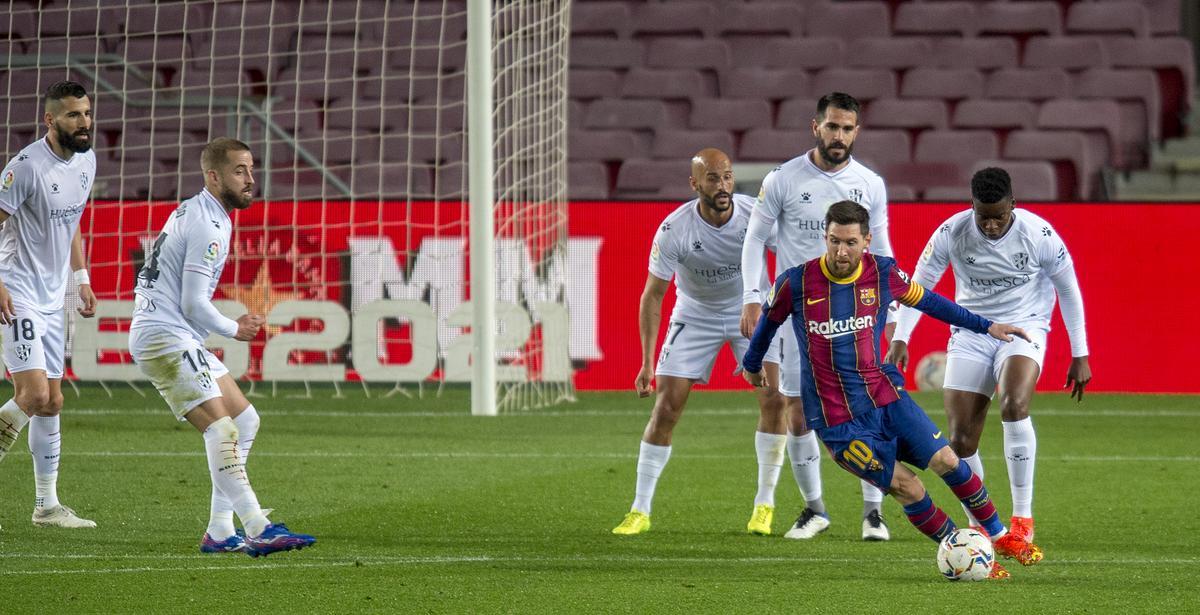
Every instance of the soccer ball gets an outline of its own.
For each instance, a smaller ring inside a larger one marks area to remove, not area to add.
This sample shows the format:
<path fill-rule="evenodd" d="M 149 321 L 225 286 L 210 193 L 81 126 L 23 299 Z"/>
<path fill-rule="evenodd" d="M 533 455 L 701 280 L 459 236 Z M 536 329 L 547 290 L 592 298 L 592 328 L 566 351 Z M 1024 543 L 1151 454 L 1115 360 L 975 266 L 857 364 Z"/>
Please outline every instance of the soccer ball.
<path fill-rule="evenodd" d="M 918 390 L 925 391 L 938 391 L 943 389 L 946 367 L 946 352 L 936 351 L 924 355 L 917 364 L 915 370 L 915 380 Z"/>
<path fill-rule="evenodd" d="M 965 580 L 970 581 L 979 581 L 988 578 L 994 563 L 994 551 L 990 539 L 978 530 L 967 528 L 959 528 L 947 535 L 939 545 L 937 553 L 937 562 L 939 570 L 945 578 L 951 581 Z"/>

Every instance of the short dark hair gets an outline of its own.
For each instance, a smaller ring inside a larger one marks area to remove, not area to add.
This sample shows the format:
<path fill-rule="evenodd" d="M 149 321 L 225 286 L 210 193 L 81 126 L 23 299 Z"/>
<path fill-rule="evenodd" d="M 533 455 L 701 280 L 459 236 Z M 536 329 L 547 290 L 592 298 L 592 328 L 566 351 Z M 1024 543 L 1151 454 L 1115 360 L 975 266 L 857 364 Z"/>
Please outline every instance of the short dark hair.
<path fill-rule="evenodd" d="M 828 208 L 825 218 L 826 227 L 833 223 L 844 225 L 859 223 L 864 238 L 869 233 L 870 229 L 869 211 L 855 201 L 844 200 L 835 203 Z"/>
<path fill-rule="evenodd" d="M 996 167 L 987 167 L 976 172 L 972 178 L 971 183 L 972 197 L 980 203 L 988 204 L 997 203 L 1012 196 L 1011 178 L 1004 169 Z"/>
<path fill-rule="evenodd" d="M 66 97 L 83 98 L 88 96 L 86 89 L 79 83 L 72 81 L 59 81 L 49 86 L 45 92 L 43 99 L 43 104 L 47 105 L 52 101 L 59 101 Z"/>
<path fill-rule="evenodd" d="M 229 162 L 228 153 L 236 151 L 251 151 L 248 145 L 236 139 L 225 137 L 220 137 L 208 143 L 204 148 L 201 155 L 201 166 L 204 171 L 213 170 L 223 167 Z"/>
<path fill-rule="evenodd" d="M 849 94 L 835 91 L 825 95 L 820 98 L 817 104 L 817 118 L 824 117 L 827 109 L 831 106 L 835 108 L 855 113 L 856 117 L 856 124 L 861 110 L 861 106 L 858 100 Z"/>

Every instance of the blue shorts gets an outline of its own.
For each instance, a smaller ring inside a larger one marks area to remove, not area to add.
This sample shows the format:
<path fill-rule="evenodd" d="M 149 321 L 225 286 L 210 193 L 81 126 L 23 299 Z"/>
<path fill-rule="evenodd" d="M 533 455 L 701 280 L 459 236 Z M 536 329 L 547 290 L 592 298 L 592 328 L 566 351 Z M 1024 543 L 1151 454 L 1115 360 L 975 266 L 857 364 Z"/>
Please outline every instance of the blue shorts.
<path fill-rule="evenodd" d="M 950 444 L 941 431 L 905 392 L 901 392 L 901 398 L 895 402 L 858 416 L 845 423 L 816 430 L 819 437 L 829 450 L 834 460 L 842 467 L 886 492 L 889 490 L 897 461 L 901 461 L 925 470 L 933 455 Z"/>

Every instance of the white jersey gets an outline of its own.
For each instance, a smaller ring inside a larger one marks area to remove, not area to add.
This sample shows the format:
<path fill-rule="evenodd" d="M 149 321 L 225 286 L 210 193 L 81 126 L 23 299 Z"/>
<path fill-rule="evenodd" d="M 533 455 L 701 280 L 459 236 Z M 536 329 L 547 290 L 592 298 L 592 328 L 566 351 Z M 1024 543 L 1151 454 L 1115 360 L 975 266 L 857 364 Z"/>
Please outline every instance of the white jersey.
<path fill-rule="evenodd" d="M 781 165 L 766 176 L 754 212 L 742 264 L 745 289 L 743 303 L 760 303 L 767 288 L 758 282 L 764 269 L 760 244 L 766 232 L 775 227 L 778 235 L 777 271 L 800 265 L 825 253 L 825 215 L 831 204 L 845 200 L 857 202 L 869 211 L 872 237 L 870 251 L 876 255 L 893 256 L 888 231 L 887 196 L 883 178 L 852 158 L 839 172 L 827 173 L 812 163 L 810 151 Z"/>
<path fill-rule="evenodd" d="M 935 286 L 948 266 L 952 266 L 956 282 L 955 301 L 969 310 L 996 322 L 1017 323 L 1048 329 L 1056 299 L 1056 291 L 1063 296 L 1063 316 L 1072 340 L 1073 356 L 1087 355 L 1083 323 L 1083 312 L 1071 256 L 1059 234 L 1042 218 L 1026 210 L 1014 209 L 1012 225 L 1002 238 L 993 240 L 985 236 L 975 223 L 973 210 L 968 209 L 951 217 L 934 232 L 918 261 L 913 280 L 927 288 Z M 896 339 L 907 341 L 920 315 L 914 309 L 902 307 L 897 319 Z"/>
<path fill-rule="evenodd" d="M 655 235 L 649 258 L 649 272 L 660 279 L 671 281 L 674 277 L 677 297 L 671 320 L 694 321 L 700 319 L 740 317 L 742 288 L 741 254 L 754 199 L 743 194 L 732 194 L 733 213 L 729 221 L 720 227 L 714 227 L 704 220 L 699 213 L 697 198 L 680 206 L 663 221 Z M 770 284 L 764 275 L 763 284 Z"/>
<path fill-rule="evenodd" d="M 211 278 L 207 293 L 209 300 L 214 293 L 229 253 L 232 223 L 225 209 L 215 197 L 205 189 L 196 196 L 182 202 L 172 214 L 156 239 L 136 282 L 136 302 L 131 329 L 154 325 L 178 331 L 180 336 L 189 337 L 203 344 L 210 332 L 185 316 L 181 305 L 183 271 L 203 273 Z"/>
<path fill-rule="evenodd" d="M 93 151 L 74 154 L 65 161 L 52 151 L 44 137 L 24 148 L 0 173 L 0 209 L 11 215 L 0 228 L 0 275 L 15 303 L 45 312 L 62 310 L 70 269 L 71 245 L 89 197 L 96 170 L 96 159 Z"/>

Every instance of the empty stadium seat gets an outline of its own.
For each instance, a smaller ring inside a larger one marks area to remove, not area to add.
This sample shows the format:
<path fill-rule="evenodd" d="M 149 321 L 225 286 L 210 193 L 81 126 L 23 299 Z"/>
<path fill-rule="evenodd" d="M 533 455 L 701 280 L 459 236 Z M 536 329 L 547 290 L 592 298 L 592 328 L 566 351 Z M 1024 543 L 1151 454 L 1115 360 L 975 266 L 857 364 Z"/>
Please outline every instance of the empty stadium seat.
<path fill-rule="evenodd" d="M 912 140 L 907 130 L 869 129 L 861 130 L 853 146 L 852 154 L 856 159 L 877 172 L 893 164 L 910 162 L 912 158 Z M 809 142 L 813 140 L 809 134 Z"/>
<path fill-rule="evenodd" d="M 997 158 L 999 154 L 999 141 L 994 130 L 926 130 L 919 135 L 916 142 L 913 157 L 913 162 L 944 162 L 957 165 L 964 176 L 976 160 Z"/>
<path fill-rule="evenodd" d="M 1026 43 L 1022 65 L 1031 68 L 1061 68 L 1067 70 L 1078 70 L 1108 66 L 1109 62 L 1107 50 L 1098 39 L 1083 37 L 1032 37 Z"/>
<path fill-rule="evenodd" d="M 970 201 L 972 197 L 969 183 L 965 183 L 952 186 L 931 186 L 925 189 L 923 196 L 923 201 L 928 202 L 963 202 Z"/>
<path fill-rule="evenodd" d="M 583 37 L 572 37 L 570 41 L 570 51 L 569 58 L 571 67 L 604 68 L 626 68 L 642 65 L 644 60 L 644 50 L 643 43 L 639 41 L 629 40 Z"/>
<path fill-rule="evenodd" d="M 1074 195 L 1060 194 L 1054 167 L 1051 163 L 1043 161 L 1021 161 L 990 159 L 978 160 L 970 170 L 971 174 L 981 169 L 989 167 L 1003 168 L 1011 176 L 1013 196 L 1018 203 L 1026 201 L 1070 200 Z"/>
<path fill-rule="evenodd" d="M 811 82 L 807 72 L 802 69 L 747 67 L 735 67 L 722 72 L 719 78 L 719 91 L 723 99 L 751 98 L 761 100 L 779 100 L 788 98 L 809 96 L 811 91 Z"/>
<path fill-rule="evenodd" d="M 1075 2 L 1068 8 L 1065 22 L 1067 31 L 1073 34 L 1128 34 L 1139 37 L 1150 36 L 1150 18 L 1147 9 L 1138 2 L 1118 0 L 1105 0 L 1097 2 Z"/>
<path fill-rule="evenodd" d="M 658 35 L 664 34 L 702 37 L 707 35 L 712 27 L 718 22 L 719 14 L 714 3 L 703 0 L 680 0 L 675 2 L 637 4 L 633 6 L 632 19 L 629 27 L 631 36 Z"/>
<path fill-rule="evenodd" d="M 676 130 L 667 129 L 656 132 L 652 149 L 652 157 L 660 159 L 674 159 L 678 158 L 689 159 L 702 149 L 709 148 L 717 148 L 732 157 L 735 153 L 735 145 L 732 133 L 724 130 L 698 129 Z"/>
<path fill-rule="evenodd" d="M 693 195 L 689 187 L 690 165 L 688 159 L 666 161 L 642 159 L 629 159 L 623 162 L 618 172 L 614 197 L 630 199 L 669 199 L 686 200 Z"/>
<path fill-rule="evenodd" d="M 625 75 L 620 92 L 623 98 L 689 99 L 716 95 L 715 82 L 710 83 L 700 71 L 692 69 L 667 69 L 633 68 Z"/>
<path fill-rule="evenodd" d="M 978 34 L 1037 35 L 1057 35 L 1061 33 L 1063 20 L 1062 9 L 1057 2 L 1047 0 L 1030 2 L 989 2 L 978 5 Z"/>
<path fill-rule="evenodd" d="M 675 38 L 663 38 L 650 41 L 646 57 L 647 66 L 659 68 L 713 69 L 722 70 L 731 64 L 731 53 L 727 43 L 719 40 L 698 40 Z"/>
<path fill-rule="evenodd" d="M 886 68 L 901 70 L 932 63 L 932 44 L 928 39 L 913 37 L 884 38 L 864 37 L 855 41 L 848 48 L 846 64 L 851 67 L 874 68 Z"/>
<path fill-rule="evenodd" d="M 756 2 L 752 3 L 726 2 L 720 8 L 720 20 L 715 26 L 715 34 L 722 37 L 732 35 L 777 35 L 790 36 L 799 38 L 803 33 L 804 19 L 804 5 L 792 2 Z"/>
<path fill-rule="evenodd" d="M 632 19 L 632 12 L 628 3 L 620 1 L 604 1 L 600 2 L 576 2 L 571 5 L 571 31 L 572 37 L 583 35 L 600 35 L 618 38 L 626 36 Z"/>
<path fill-rule="evenodd" d="M 956 105 L 950 124 L 956 128 L 988 128 L 997 130 L 1030 129 L 1036 126 L 1038 108 L 1036 104 L 1028 101 L 980 99 L 976 100 L 965 100 Z"/>
<path fill-rule="evenodd" d="M 893 30 L 896 34 L 972 36 L 975 32 L 977 17 L 975 4 L 971 2 L 956 1 L 935 3 L 921 2 L 904 2 L 896 6 L 893 26 Z"/>
<path fill-rule="evenodd" d="M 1132 37 L 1103 37 L 1102 41 L 1108 49 L 1113 68 L 1152 68 L 1157 71 L 1162 105 L 1162 124 L 1161 136 L 1166 139 L 1186 133 L 1183 116 L 1189 111 L 1195 88 L 1195 61 L 1191 42 L 1181 37 L 1136 38 Z"/>
<path fill-rule="evenodd" d="M 810 36 L 826 36 L 842 38 L 848 41 L 865 37 L 887 37 L 890 33 L 888 9 L 883 1 L 862 1 L 858 2 L 812 4 L 807 10 L 805 33 Z"/>
<path fill-rule="evenodd" d="M 811 130 L 811 124 L 815 116 L 818 99 L 814 98 L 803 97 L 785 100 L 780 104 L 775 124 L 775 128 L 786 129 L 796 129 Z"/>
<path fill-rule="evenodd" d="M 917 193 L 912 187 L 907 185 L 888 182 L 885 187 L 889 203 L 900 202 L 912 202 L 917 201 Z"/>
<path fill-rule="evenodd" d="M 938 41 L 935 47 L 935 56 L 938 66 L 950 68 L 972 68 L 984 70 L 1013 67 L 1017 66 L 1019 49 L 1015 39 L 1004 37 L 986 37 L 969 39 L 943 38 Z"/>
<path fill-rule="evenodd" d="M 1081 74 L 1076 78 L 1074 88 L 1077 97 L 1085 99 L 1115 99 L 1120 106 L 1125 154 L 1134 165 L 1146 162 L 1148 141 L 1157 142 L 1161 135 L 1161 107 L 1160 94 L 1155 73 L 1149 69 L 1092 69 Z"/>
<path fill-rule="evenodd" d="M 880 128 L 919 129 L 943 129 L 949 125 L 949 114 L 947 105 L 943 100 L 923 99 L 880 99 L 872 102 L 866 107 L 862 123 L 870 129 Z"/>
<path fill-rule="evenodd" d="M 820 69 L 842 65 L 846 51 L 846 45 L 841 39 L 825 36 L 811 36 L 802 38 L 777 40 L 773 39 L 768 41 L 765 46 L 765 61 L 763 65 L 771 67 L 797 69 L 797 68 Z M 755 42 L 761 47 L 764 43 L 760 39 Z"/>
<path fill-rule="evenodd" d="M 568 152 L 571 160 L 591 161 L 620 160 L 628 158 L 642 158 L 650 156 L 650 140 L 648 135 L 632 130 L 570 130 L 568 142 Z"/>
<path fill-rule="evenodd" d="M 1119 105 L 1113 100 L 1092 100 L 1063 99 L 1047 101 L 1040 107 L 1037 126 L 1042 129 L 1063 129 L 1086 132 L 1092 145 L 1092 149 L 1101 161 L 1107 161 L 1119 168 L 1123 168 L 1125 164 L 1122 148 L 1122 129 Z"/>
<path fill-rule="evenodd" d="M 570 161 L 568 165 L 568 198 L 575 200 L 605 200 L 609 198 L 609 186 L 607 166 L 600 162 L 582 162 Z"/>
<path fill-rule="evenodd" d="M 712 98 L 694 100 L 687 124 L 692 128 L 701 129 L 744 130 L 752 128 L 770 127 L 772 121 L 770 104 L 766 100 L 750 98 L 746 99 Z"/>
<path fill-rule="evenodd" d="M 779 163 L 800 155 L 812 147 L 813 139 L 811 132 L 802 130 L 779 130 L 767 128 L 751 129 L 743 136 L 738 154 L 738 161 L 757 161 Z"/>
<path fill-rule="evenodd" d="M 1151 34 L 1156 36 L 1161 35 L 1176 35 L 1180 33 L 1182 11 L 1181 0 L 1141 0 L 1142 4 L 1147 7 L 1149 13 Z"/>
<path fill-rule="evenodd" d="M 909 186 L 918 194 L 922 194 L 933 187 L 958 187 L 964 185 L 969 185 L 969 178 L 965 177 L 957 165 L 950 163 L 909 162 L 892 164 L 885 168 L 881 174 L 888 185 L 895 184 Z"/>
<path fill-rule="evenodd" d="M 592 99 L 605 97 L 621 91 L 622 77 L 618 71 L 605 69 L 571 68 L 568 73 L 568 91 L 571 97 L 577 99 Z"/>
<path fill-rule="evenodd" d="M 1055 68 L 1036 69 L 1028 68 L 1018 68 L 1014 69 L 1000 69 L 990 75 L 985 85 L 985 97 L 996 99 L 1046 100 L 1056 98 L 1065 98 L 1070 96 L 1071 81 L 1069 75 L 1064 70 Z"/>
<path fill-rule="evenodd" d="M 1082 132 L 1064 131 L 1015 131 L 1009 134 L 1004 144 L 1003 158 L 1015 160 L 1038 160 L 1056 163 L 1056 174 L 1060 191 L 1083 199 L 1095 197 L 1097 178 L 1102 161 L 1098 160 L 1090 148 L 1087 137 Z"/>
<path fill-rule="evenodd" d="M 615 98 L 607 98 L 594 101 L 588 106 L 584 119 L 583 126 L 592 129 L 615 128 L 642 128 L 651 129 L 671 123 L 680 124 L 679 120 L 675 114 L 671 113 L 672 108 L 666 103 L 656 100 L 627 100 Z"/>
<path fill-rule="evenodd" d="M 984 90 L 984 74 L 974 68 L 945 68 L 919 67 L 906 72 L 900 88 L 900 95 L 905 98 L 940 98 L 950 100 L 982 97 Z"/>
<path fill-rule="evenodd" d="M 813 80 L 812 93 L 816 98 L 835 91 L 848 93 L 856 97 L 860 102 L 895 97 L 898 91 L 897 78 L 894 72 L 888 69 L 846 68 L 833 67 L 820 71 Z"/>

